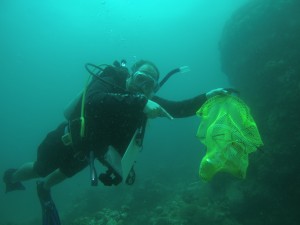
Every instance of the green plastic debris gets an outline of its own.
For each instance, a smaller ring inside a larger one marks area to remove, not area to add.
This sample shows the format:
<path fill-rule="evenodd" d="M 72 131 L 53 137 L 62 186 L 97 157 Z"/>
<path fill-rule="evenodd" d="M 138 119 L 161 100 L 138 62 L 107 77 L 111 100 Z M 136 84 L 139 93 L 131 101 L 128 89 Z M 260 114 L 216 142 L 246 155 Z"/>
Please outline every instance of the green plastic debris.
<path fill-rule="evenodd" d="M 238 178 L 245 178 L 248 165 L 248 154 L 257 150 L 257 148 L 263 145 L 257 126 L 250 113 L 249 107 L 240 99 L 238 97 L 230 95 L 218 95 L 206 101 L 201 108 L 197 111 L 197 115 L 201 118 L 201 121 L 197 132 L 197 136 L 206 147 L 206 154 L 201 161 L 199 169 L 199 174 L 201 178 L 207 181 L 211 180 L 216 173 L 221 172 L 227 172 Z"/>

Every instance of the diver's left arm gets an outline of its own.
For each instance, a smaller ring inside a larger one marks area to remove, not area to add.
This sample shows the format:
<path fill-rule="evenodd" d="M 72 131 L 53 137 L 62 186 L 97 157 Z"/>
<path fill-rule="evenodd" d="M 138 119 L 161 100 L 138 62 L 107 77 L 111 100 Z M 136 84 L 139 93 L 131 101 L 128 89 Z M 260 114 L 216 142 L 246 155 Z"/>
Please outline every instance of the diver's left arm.
<path fill-rule="evenodd" d="M 151 100 L 159 104 L 160 105 L 175 118 L 181 118 L 193 116 L 195 115 L 197 110 L 202 106 L 207 99 L 206 94 L 202 94 L 193 98 L 180 101 L 171 101 L 161 98 L 157 96 L 154 96 Z"/>

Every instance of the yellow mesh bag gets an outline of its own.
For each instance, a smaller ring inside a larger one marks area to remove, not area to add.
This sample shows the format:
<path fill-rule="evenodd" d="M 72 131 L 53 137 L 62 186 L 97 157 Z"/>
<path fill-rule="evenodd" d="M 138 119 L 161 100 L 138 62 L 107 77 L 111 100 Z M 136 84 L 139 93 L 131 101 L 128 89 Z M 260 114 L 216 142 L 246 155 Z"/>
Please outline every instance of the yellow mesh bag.
<path fill-rule="evenodd" d="M 263 145 L 257 126 L 250 113 L 248 106 L 239 98 L 231 95 L 218 95 L 206 101 L 201 108 L 197 111 L 197 115 L 202 119 L 197 132 L 197 136 L 206 147 L 206 154 L 201 161 L 199 169 L 199 174 L 202 179 L 209 181 L 217 172 L 227 172 L 239 178 L 245 178 L 248 165 L 248 154 L 257 150 L 258 147 Z"/>

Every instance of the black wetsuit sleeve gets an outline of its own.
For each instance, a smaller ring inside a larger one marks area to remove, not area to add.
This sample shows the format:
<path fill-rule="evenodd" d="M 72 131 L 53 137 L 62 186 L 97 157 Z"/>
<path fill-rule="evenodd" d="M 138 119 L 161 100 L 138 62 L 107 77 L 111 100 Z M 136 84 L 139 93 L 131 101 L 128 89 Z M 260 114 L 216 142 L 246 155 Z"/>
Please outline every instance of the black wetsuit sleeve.
<path fill-rule="evenodd" d="M 134 94 L 126 92 L 125 90 L 121 91 L 117 88 L 117 89 L 111 85 L 110 85 L 99 80 L 92 83 L 88 89 L 88 93 L 87 93 L 85 106 L 90 115 L 94 116 L 92 117 L 102 116 L 106 114 L 114 114 L 127 113 L 132 114 L 136 113 L 138 114 L 142 113 L 145 106 L 148 100 L 144 95 L 140 94 Z M 104 78 L 108 82 L 113 84 L 113 81 L 108 78 Z"/>
<path fill-rule="evenodd" d="M 207 99 L 205 94 L 201 94 L 193 98 L 181 101 L 171 101 L 155 96 L 151 99 L 160 105 L 169 113 L 175 118 L 182 118 L 192 116 L 194 116 L 197 111 L 204 103 Z"/>

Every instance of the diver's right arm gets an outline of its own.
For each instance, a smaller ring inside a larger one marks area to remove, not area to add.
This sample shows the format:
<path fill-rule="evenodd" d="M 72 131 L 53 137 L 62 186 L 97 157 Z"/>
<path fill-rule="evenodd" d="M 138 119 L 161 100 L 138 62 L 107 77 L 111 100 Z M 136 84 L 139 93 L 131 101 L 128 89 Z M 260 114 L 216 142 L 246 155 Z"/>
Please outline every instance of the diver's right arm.
<path fill-rule="evenodd" d="M 100 81 L 96 81 L 97 83 L 91 85 L 87 95 L 86 102 L 86 109 L 95 116 L 100 116 L 107 113 L 112 114 L 117 114 L 121 112 L 125 114 L 125 113 L 132 114 L 138 113 L 142 113 L 148 100 L 144 95 L 140 94 L 135 94 L 124 92 L 117 91 L 109 85 L 105 84 Z"/>
<path fill-rule="evenodd" d="M 157 103 L 148 99 L 145 95 L 137 93 L 133 93 L 117 90 L 112 86 L 106 83 L 96 80 L 89 87 L 86 99 L 86 107 L 89 112 L 89 114 L 97 117 L 107 113 L 113 114 L 117 114 L 121 112 L 127 114 L 137 115 L 143 112 L 148 118 L 165 117 L 170 119 L 174 119 L 168 112 Z"/>
<path fill-rule="evenodd" d="M 172 101 L 164 99 L 160 97 L 156 96 L 155 96 L 151 99 L 156 102 L 166 109 L 174 118 L 183 118 L 195 115 L 197 111 L 204 103 L 207 99 L 207 98 L 206 94 L 201 94 L 192 98 L 180 101 Z"/>

